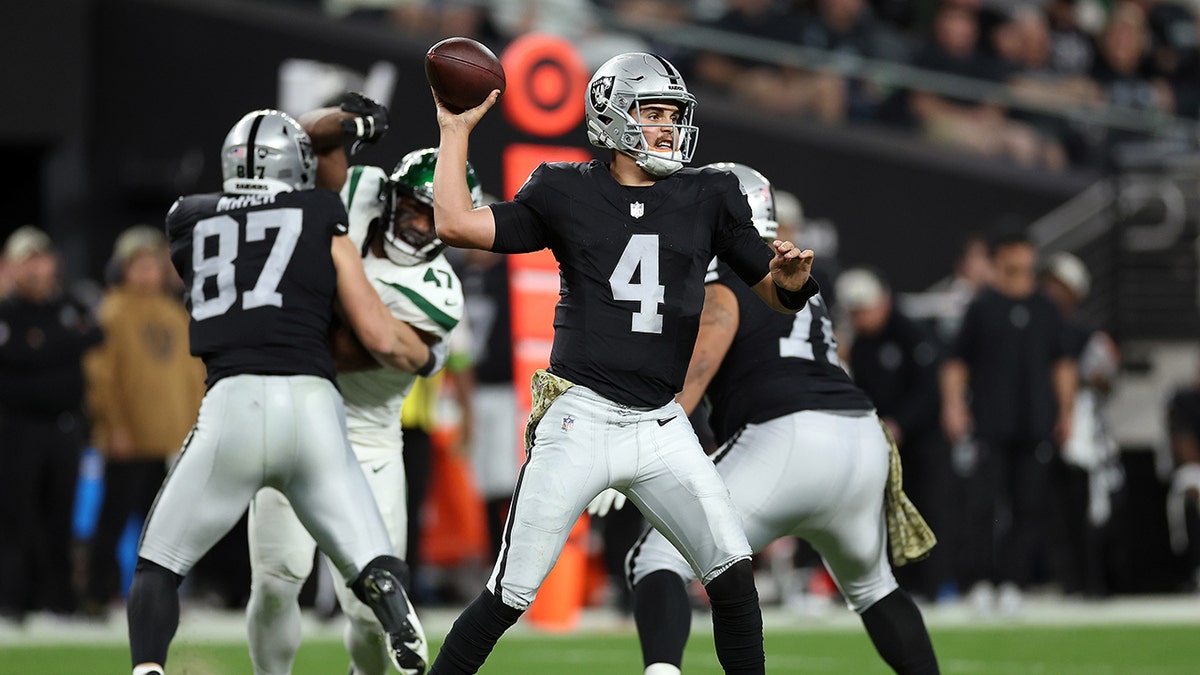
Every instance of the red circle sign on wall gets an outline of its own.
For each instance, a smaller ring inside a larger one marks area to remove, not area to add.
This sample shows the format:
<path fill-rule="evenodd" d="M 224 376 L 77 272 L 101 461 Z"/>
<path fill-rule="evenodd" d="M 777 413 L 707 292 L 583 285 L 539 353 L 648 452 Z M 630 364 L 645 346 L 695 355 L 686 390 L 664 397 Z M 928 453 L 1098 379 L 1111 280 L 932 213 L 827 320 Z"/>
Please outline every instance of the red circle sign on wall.
<path fill-rule="evenodd" d="M 562 37 L 531 32 L 510 43 L 501 56 L 501 62 L 505 70 L 507 85 L 501 104 L 506 117 L 513 126 L 524 133 L 545 138 L 558 137 L 572 130 L 582 121 L 584 113 L 584 100 L 588 78 L 586 66 L 575 47 Z"/>

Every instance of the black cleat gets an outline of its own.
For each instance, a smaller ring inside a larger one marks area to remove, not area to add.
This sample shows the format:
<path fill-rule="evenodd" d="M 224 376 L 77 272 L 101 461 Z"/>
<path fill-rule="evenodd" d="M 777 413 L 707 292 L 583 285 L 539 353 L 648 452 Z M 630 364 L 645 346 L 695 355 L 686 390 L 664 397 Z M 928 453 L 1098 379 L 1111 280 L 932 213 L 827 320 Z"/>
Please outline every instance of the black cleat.
<path fill-rule="evenodd" d="M 389 658 L 398 671 L 404 675 L 424 675 L 428 661 L 427 642 L 420 623 L 400 583 L 392 573 L 384 569 L 376 568 L 367 572 L 363 581 L 366 601 L 380 621 L 387 636 Z"/>

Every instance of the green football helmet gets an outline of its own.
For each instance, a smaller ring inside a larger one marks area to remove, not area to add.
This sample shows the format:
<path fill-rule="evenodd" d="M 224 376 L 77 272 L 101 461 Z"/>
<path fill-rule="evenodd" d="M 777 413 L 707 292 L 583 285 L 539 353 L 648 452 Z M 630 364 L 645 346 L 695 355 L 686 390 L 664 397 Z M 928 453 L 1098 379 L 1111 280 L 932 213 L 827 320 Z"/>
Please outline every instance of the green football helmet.
<path fill-rule="evenodd" d="M 383 233 L 384 249 L 388 259 L 399 265 L 410 266 L 433 260 L 446 246 L 438 239 L 433 221 L 433 181 L 438 152 L 437 148 L 426 148 L 409 152 L 399 162 L 388 179 L 383 220 L 385 227 Z M 474 206 L 482 206 L 482 191 L 473 168 L 468 161 L 466 169 L 466 178 Z"/>

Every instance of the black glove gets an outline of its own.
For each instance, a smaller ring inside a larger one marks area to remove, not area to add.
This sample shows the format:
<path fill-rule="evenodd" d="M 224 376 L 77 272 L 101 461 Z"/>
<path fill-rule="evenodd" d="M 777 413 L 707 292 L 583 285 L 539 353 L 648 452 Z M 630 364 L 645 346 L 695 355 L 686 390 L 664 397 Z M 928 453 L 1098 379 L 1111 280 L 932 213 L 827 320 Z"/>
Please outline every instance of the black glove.
<path fill-rule="evenodd" d="M 347 92 L 340 100 L 340 110 L 358 115 L 358 117 L 343 119 L 340 124 L 345 135 L 355 138 L 349 153 L 354 156 L 365 144 L 375 143 L 387 133 L 389 127 L 387 107 L 358 92 Z"/>

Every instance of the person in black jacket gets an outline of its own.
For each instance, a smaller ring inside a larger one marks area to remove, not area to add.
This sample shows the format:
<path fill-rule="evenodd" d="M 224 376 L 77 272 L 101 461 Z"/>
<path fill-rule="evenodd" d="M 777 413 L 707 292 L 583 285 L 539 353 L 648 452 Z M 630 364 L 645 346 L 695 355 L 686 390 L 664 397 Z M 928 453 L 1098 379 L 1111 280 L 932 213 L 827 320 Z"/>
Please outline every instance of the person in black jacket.
<path fill-rule="evenodd" d="M 927 560 L 895 570 L 902 586 L 929 599 L 936 598 L 943 583 L 950 579 L 953 547 L 947 515 L 950 502 L 959 487 L 951 469 L 949 448 L 939 427 L 940 403 L 938 376 L 941 355 L 937 341 L 928 330 L 905 315 L 894 306 L 890 291 L 882 279 L 870 270 L 859 268 L 845 271 L 837 281 L 840 308 L 846 312 L 854 333 L 848 356 L 848 364 L 854 381 L 872 400 L 879 416 L 896 441 L 903 461 L 905 490 L 943 543 Z"/>
<path fill-rule="evenodd" d="M 20 622 L 31 609 L 42 609 L 65 616 L 77 610 L 71 576 L 72 515 L 80 455 L 86 441 L 86 423 L 82 412 L 83 400 L 82 353 L 103 338 L 84 305 L 64 293 L 58 282 L 58 260 L 49 237 L 37 227 L 25 226 L 12 233 L 5 243 L 4 254 L 13 285 L 12 293 L 0 302 L 0 439 L 0 523 L 0 614 Z"/>
<path fill-rule="evenodd" d="M 1051 300 L 1036 288 L 1037 249 L 1021 230 L 1007 228 L 993 239 L 991 246 L 995 277 L 992 288 L 983 290 L 968 307 L 956 342 L 941 372 L 942 424 L 952 444 L 974 435 L 978 454 L 963 505 L 965 517 L 964 552 L 970 558 L 962 572 L 965 582 L 973 584 L 969 598 L 978 610 L 990 611 L 994 603 L 1009 614 L 1021 607 L 1021 590 L 1032 582 L 1035 565 L 1045 554 L 1049 515 L 1050 467 L 1063 442 L 1070 437 L 1077 378 L 1075 362 L 1070 353 L 1062 316 Z"/>

